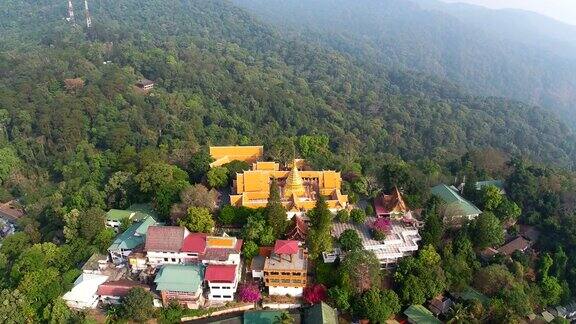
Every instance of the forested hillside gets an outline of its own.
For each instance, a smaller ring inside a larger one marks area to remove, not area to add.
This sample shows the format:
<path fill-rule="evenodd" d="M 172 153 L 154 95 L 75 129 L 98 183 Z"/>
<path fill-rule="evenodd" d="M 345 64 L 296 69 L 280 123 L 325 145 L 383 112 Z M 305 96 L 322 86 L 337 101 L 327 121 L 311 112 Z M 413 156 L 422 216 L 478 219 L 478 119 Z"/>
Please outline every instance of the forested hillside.
<path fill-rule="evenodd" d="M 443 3 L 427 0 L 372 0 L 359 2 L 351 0 L 299 0 L 295 1 L 277 0 L 233 0 L 238 4 L 274 24 L 286 27 L 304 36 L 368 61 L 380 62 L 390 67 L 410 69 L 448 79 L 474 94 L 493 95 L 517 99 L 549 108 L 572 121 L 576 121 L 576 79 L 575 40 L 570 34 L 574 27 L 511 12 L 485 13 L 489 11 L 478 7 Z"/>
<path fill-rule="evenodd" d="M 144 4 L 134 1 L 100 1 L 93 4 L 92 12 L 95 28 L 90 34 L 93 42 L 85 41 L 83 28 L 72 29 L 62 18 L 66 8 L 61 4 L 21 7 L 21 15 L 14 9 L 4 11 L 3 21 L 11 21 L 11 15 L 21 17 L 43 15 L 48 24 L 33 27 L 31 32 L 16 33 L 22 25 L 13 24 L 1 31 L 3 40 L 21 44 L 24 49 L 38 43 L 34 49 L 5 51 L 2 55 L 2 95 L 6 134 L 26 161 L 33 165 L 54 166 L 52 157 L 69 152 L 80 142 L 87 141 L 102 149 L 118 152 L 126 145 L 142 148 L 152 144 L 181 145 L 191 150 L 200 143 L 269 143 L 280 135 L 327 134 L 335 150 L 345 137 L 364 143 L 363 151 L 372 154 L 388 152 L 412 159 L 424 156 L 453 156 L 473 147 L 491 146 L 559 163 L 570 163 L 574 144 L 566 139 L 574 136 L 564 125 L 538 108 L 500 99 L 467 97 L 446 84 L 424 76 L 399 72 L 390 73 L 376 66 L 364 66 L 339 53 L 308 44 L 297 39 L 283 40 L 271 29 L 224 2 L 149 1 Z M 133 82 L 141 76 L 155 80 L 160 88 L 152 97 L 143 97 L 131 91 Z M 66 91 L 63 79 L 80 77 L 87 83 L 83 89 Z M 4 6 L 14 6 L 15 2 L 7 1 Z"/>

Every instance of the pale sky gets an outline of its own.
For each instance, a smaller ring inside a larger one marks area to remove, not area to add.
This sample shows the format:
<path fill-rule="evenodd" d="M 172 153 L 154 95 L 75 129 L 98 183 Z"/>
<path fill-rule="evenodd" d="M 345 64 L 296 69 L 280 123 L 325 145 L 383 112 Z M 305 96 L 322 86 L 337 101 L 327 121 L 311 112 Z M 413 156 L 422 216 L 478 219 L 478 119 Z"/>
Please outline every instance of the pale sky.
<path fill-rule="evenodd" d="M 569 24 L 576 25 L 576 0 L 442 0 L 446 2 L 461 2 L 479 5 L 494 9 L 511 8 L 527 10 L 539 13 Z"/>

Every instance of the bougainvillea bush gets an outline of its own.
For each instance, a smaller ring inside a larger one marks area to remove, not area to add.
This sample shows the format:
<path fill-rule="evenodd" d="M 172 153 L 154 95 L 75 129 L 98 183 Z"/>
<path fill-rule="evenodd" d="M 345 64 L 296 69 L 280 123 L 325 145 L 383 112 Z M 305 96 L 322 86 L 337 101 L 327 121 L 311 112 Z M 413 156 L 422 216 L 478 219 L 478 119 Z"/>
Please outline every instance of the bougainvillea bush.
<path fill-rule="evenodd" d="M 377 218 L 370 226 L 371 230 L 375 240 L 383 240 L 386 238 L 386 234 L 390 232 L 391 230 L 391 223 L 389 219 L 381 218 Z"/>
<path fill-rule="evenodd" d="M 240 285 L 238 289 L 238 299 L 243 302 L 248 302 L 252 303 L 257 302 L 261 299 L 261 294 L 259 288 L 256 284 L 252 283 L 248 283 L 246 284 Z"/>
<path fill-rule="evenodd" d="M 313 284 L 315 285 L 310 285 L 305 287 L 303 293 L 303 298 L 305 302 L 310 304 L 314 304 L 318 303 L 327 299 L 327 290 L 325 286 L 321 284 Z"/>

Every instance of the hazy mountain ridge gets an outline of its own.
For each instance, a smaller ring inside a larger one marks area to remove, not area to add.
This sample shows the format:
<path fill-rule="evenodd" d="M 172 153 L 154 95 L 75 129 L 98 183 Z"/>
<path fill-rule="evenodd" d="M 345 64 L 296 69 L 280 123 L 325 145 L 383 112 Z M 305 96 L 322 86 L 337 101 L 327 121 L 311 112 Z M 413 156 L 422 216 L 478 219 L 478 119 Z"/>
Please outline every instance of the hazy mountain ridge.
<path fill-rule="evenodd" d="M 562 44 L 572 42 L 570 37 L 562 37 L 570 32 L 558 33 L 556 26 L 565 26 L 558 22 L 538 16 L 530 21 L 546 23 L 549 31 L 534 33 L 539 27 L 509 27 L 505 33 L 499 25 L 506 23 L 511 26 L 504 10 L 491 18 L 490 27 L 480 28 L 482 17 L 487 16 L 486 9 L 469 6 L 440 3 L 428 0 L 417 3 L 403 0 L 367 1 L 334 0 L 287 1 L 281 0 L 233 0 L 237 4 L 243 6 L 271 23 L 302 32 L 303 37 L 310 37 L 360 58 L 381 63 L 388 66 L 415 70 L 445 78 L 476 94 L 503 96 L 541 105 L 551 109 L 572 120 L 576 119 L 576 113 L 572 108 L 576 106 L 576 60 Z M 549 35 L 561 40 L 552 40 L 546 43 L 539 41 Z M 513 11 L 515 17 L 521 17 L 527 13 Z M 452 9 L 452 6 L 465 8 L 466 10 Z M 514 18 L 519 24 L 522 18 Z M 520 34 L 531 35 L 520 38 Z"/>

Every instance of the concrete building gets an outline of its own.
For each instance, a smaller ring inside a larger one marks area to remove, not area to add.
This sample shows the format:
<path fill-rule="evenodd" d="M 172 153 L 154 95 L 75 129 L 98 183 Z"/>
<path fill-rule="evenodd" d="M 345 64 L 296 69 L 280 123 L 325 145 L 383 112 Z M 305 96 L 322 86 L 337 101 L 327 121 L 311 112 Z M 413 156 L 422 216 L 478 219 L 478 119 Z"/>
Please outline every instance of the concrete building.
<path fill-rule="evenodd" d="M 201 264 L 179 265 L 175 264 L 168 264 L 161 267 L 156 276 L 154 281 L 157 285 L 156 290 L 160 291 L 163 304 L 165 307 L 172 301 L 176 301 L 181 305 L 190 309 L 196 309 L 204 305 L 204 301 L 202 285 L 204 278 L 204 266 Z"/>
<path fill-rule="evenodd" d="M 149 229 L 144 250 L 146 251 L 149 264 L 155 267 L 166 264 L 188 264 L 200 262 L 204 264 L 230 264 L 239 265 L 241 260 L 240 256 L 242 244 L 242 240 L 233 237 L 225 236 L 220 237 L 216 236 L 212 236 L 202 233 L 190 233 L 186 228 L 177 226 L 154 226 Z"/>
<path fill-rule="evenodd" d="M 307 283 L 307 273 L 308 263 L 306 251 L 300 247 L 299 242 L 295 241 L 277 240 L 270 256 L 266 258 L 263 269 L 264 275 L 264 282 L 269 291 L 269 295 L 288 295 L 296 297 L 301 296 Z"/>
<path fill-rule="evenodd" d="M 239 265 L 217 265 L 211 264 L 206 267 L 205 278 L 204 278 L 208 285 L 209 291 L 208 300 L 220 302 L 232 301 L 237 288 L 240 275 L 239 271 L 240 267 Z"/>
<path fill-rule="evenodd" d="M 158 224 L 153 217 L 147 217 L 139 221 L 134 223 L 125 231 L 116 237 L 108 250 L 111 260 L 115 264 L 125 263 L 134 250 L 143 245 L 146 239 L 147 233 L 149 228 Z"/>
<path fill-rule="evenodd" d="M 104 275 L 87 273 L 83 273 L 75 280 L 73 288 L 62 297 L 68 306 L 75 309 L 92 309 L 96 308 L 100 297 L 97 294 L 98 287 L 103 283 L 107 281 L 109 277 Z"/>
<path fill-rule="evenodd" d="M 415 224 L 402 222 L 402 221 L 391 220 L 389 232 L 387 232 L 383 240 L 379 240 L 375 239 L 371 232 L 370 224 L 374 223 L 378 219 L 374 217 L 368 217 L 364 224 L 348 223 L 333 223 L 332 228 L 332 236 L 338 238 L 345 230 L 350 229 L 355 230 L 361 239 L 364 249 L 374 252 L 381 264 L 382 268 L 389 268 L 394 267 L 400 258 L 413 254 L 418 248 L 418 243 L 421 239 L 417 228 Z M 340 258 L 346 257 L 344 254 L 340 254 Z M 327 262 L 330 260 L 324 260 Z"/>

